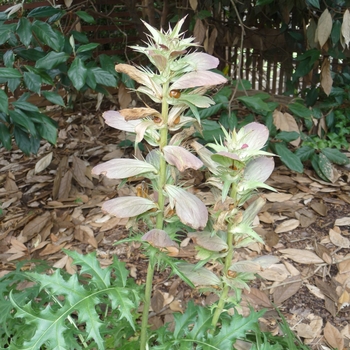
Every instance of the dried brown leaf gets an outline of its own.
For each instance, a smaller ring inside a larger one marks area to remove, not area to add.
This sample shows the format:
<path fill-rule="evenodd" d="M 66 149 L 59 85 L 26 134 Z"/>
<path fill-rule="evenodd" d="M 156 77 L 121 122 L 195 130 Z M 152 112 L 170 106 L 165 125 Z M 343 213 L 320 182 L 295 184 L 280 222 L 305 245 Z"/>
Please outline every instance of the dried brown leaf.
<path fill-rule="evenodd" d="M 73 176 L 80 186 L 85 187 L 91 189 L 95 188 L 94 187 L 93 183 L 86 177 L 87 171 L 87 166 L 83 160 L 74 155 L 73 158 L 73 164 L 72 166 Z"/>
<path fill-rule="evenodd" d="M 324 60 L 321 67 L 321 76 L 320 83 L 326 95 L 328 96 L 332 90 L 333 80 L 331 75 L 330 62 L 328 57 L 324 57 Z"/>
<path fill-rule="evenodd" d="M 270 192 L 272 193 L 267 193 L 263 196 L 270 202 L 283 202 L 287 201 L 293 197 L 293 195 L 292 194 L 284 193 L 278 193 Z"/>
<path fill-rule="evenodd" d="M 327 41 L 331 33 L 333 23 L 331 14 L 330 13 L 327 7 L 321 15 L 319 19 L 317 27 L 316 36 L 321 48 L 322 48 Z"/>
<path fill-rule="evenodd" d="M 124 83 L 120 82 L 118 86 L 118 101 L 121 109 L 127 108 L 130 104 L 132 100 L 130 92 L 126 87 Z"/>
<path fill-rule="evenodd" d="M 197 18 L 196 21 L 194 29 L 193 34 L 196 40 L 195 40 L 198 44 L 202 44 L 205 38 L 206 34 L 206 28 L 203 22 L 200 18 Z"/>
<path fill-rule="evenodd" d="M 151 299 L 151 306 L 153 311 L 157 313 L 158 313 L 162 310 L 165 305 L 164 302 L 164 298 L 163 293 L 158 290 L 155 290 Z"/>
<path fill-rule="evenodd" d="M 346 226 L 350 225 L 350 217 L 345 217 L 337 219 L 336 220 L 334 225 L 337 226 Z"/>
<path fill-rule="evenodd" d="M 142 107 L 138 108 L 128 108 L 120 110 L 119 112 L 124 118 L 127 121 L 140 119 L 148 117 L 154 117 L 162 119 L 162 115 L 156 110 L 152 108 Z"/>
<path fill-rule="evenodd" d="M 325 339 L 330 346 L 335 349 L 342 350 L 344 349 L 344 340 L 339 330 L 335 327 L 329 322 L 328 321 L 324 329 L 324 335 Z"/>
<path fill-rule="evenodd" d="M 282 285 L 279 286 L 275 288 L 273 295 L 274 302 L 277 306 L 282 304 L 284 301 L 288 299 L 292 296 L 297 293 L 300 288 L 302 284 L 302 282 L 299 276 L 293 276 L 283 281 Z M 284 285 L 283 284 L 283 283 L 288 283 Z M 296 282 L 291 282 L 294 281 Z"/>
<path fill-rule="evenodd" d="M 335 246 L 346 249 L 350 247 L 350 243 L 349 239 L 348 239 L 333 229 L 330 229 L 329 234 L 330 240 Z"/>
<path fill-rule="evenodd" d="M 24 228 L 22 234 L 26 239 L 27 240 L 31 239 L 35 234 L 39 234 L 41 231 L 46 225 L 51 217 L 50 213 L 47 211 L 41 215 L 36 217 L 32 220 L 27 223 Z"/>
<path fill-rule="evenodd" d="M 43 157 L 36 163 L 34 171 L 35 173 L 36 174 L 42 171 L 48 167 L 51 163 L 53 155 L 53 154 L 51 151 L 50 153 Z"/>
<path fill-rule="evenodd" d="M 250 290 L 249 292 L 245 291 L 245 297 L 249 299 L 253 303 L 258 306 L 268 308 L 272 306 L 271 302 L 266 294 L 262 291 L 256 288 L 250 288 Z"/>
<path fill-rule="evenodd" d="M 275 232 L 277 233 L 281 233 L 291 231 L 298 227 L 300 223 L 299 220 L 295 219 L 292 219 L 284 221 L 276 227 Z"/>
<path fill-rule="evenodd" d="M 303 264 L 320 264 L 324 262 L 324 261 L 311 251 L 307 250 L 291 248 L 287 248 L 289 249 L 283 249 L 279 250 L 284 256 L 296 262 Z"/>
<path fill-rule="evenodd" d="M 62 250 L 62 249 L 66 244 L 67 243 L 63 243 L 58 245 L 54 244 L 48 244 L 43 251 L 39 253 L 40 256 L 44 256 L 53 254 L 58 252 Z"/>

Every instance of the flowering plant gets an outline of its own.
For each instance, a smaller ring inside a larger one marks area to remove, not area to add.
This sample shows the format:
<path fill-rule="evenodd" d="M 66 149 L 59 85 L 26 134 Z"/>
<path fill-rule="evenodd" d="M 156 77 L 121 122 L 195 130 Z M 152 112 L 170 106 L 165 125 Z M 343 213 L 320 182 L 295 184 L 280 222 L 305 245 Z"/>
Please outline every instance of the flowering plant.
<path fill-rule="evenodd" d="M 175 27 L 166 32 L 157 30 L 145 23 L 150 33 L 147 47 L 132 47 L 137 51 L 146 55 L 155 67 L 156 72 L 146 67 L 137 67 L 126 64 L 117 64 L 116 70 L 128 75 L 138 83 L 137 92 L 145 94 L 155 103 L 161 105 L 160 111 L 150 106 L 106 112 L 102 115 L 109 126 L 137 135 L 134 142 L 146 141 L 155 148 L 144 158 L 134 159 L 114 159 L 93 168 L 93 175 L 103 174 L 113 179 L 126 179 L 137 176 L 147 179 L 145 188 L 133 196 L 115 198 L 103 203 L 102 210 L 121 218 L 143 219 L 150 229 L 140 238 L 146 245 L 149 259 L 142 319 L 141 340 L 141 349 L 147 349 L 147 325 L 154 270 L 157 262 L 165 262 L 190 285 L 213 288 L 221 297 L 212 321 L 214 330 L 225 303 L 230 289 L 235 289 L 238 303 L 242 288 L 249 288 L 247 282 L 252 279 L 257 271 L 257 264 L 251 262 L 231 264 L 234 249 L 245 246 L 254 241 L 263 242 L 252 226 L 252 222 L 264 203 L 263 199 L 259 197 L 243 212 L 242 207 L 258 187 L 271 188 L 263 183 L 273 171 L 274 163 L 270 153 L 261 150 L 268 138 L 268 131 L 266 127 L 257 123 L 250 123 L 236 132 L 223 130 L 225 138 L 205 147 L 195 141 L 190 144 L 200 158 L 183 145 L 196 128 L 200 128 L 199 108 L 207 108 L 215 102 L 204 94 L 213 86 L 226 83 L 226 78 L 212 71 L 219 63 L 218 59 L 202 52 L 188 51 L 191 47 L 197 47 L 192 38 L 185 38 L 180 31 L 185 19 L 181 19 Z M 214 205 L 208 210 L 207 206 L 181 182 L 181 173 L 188 169 L 201 169 L 206 167 L 211 174 L 207 181 L 213 192 L 215 199 Z M 188 232 L 189 237 L 197 244 L 200 263 L 196 266 L 183 262 L 170 260 L 178 255 L 178 245 L 174 239 L 174 233 L 180 230 Z M 207 261 L 218 260 L 224 266 L 219 277 L 204 266 Z M 187 109 L 191 109 L 194 119 L 184 114 Z"/>

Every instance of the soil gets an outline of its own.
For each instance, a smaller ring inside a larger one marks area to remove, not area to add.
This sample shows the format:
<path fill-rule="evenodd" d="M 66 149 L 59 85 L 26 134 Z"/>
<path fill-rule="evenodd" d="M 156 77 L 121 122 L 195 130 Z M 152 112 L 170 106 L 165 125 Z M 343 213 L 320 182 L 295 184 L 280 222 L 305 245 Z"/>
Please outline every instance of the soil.
<path fill-rule="evenodd" d="M 104 125 L 100 112 L 94 112 L 91 105 L 83 105 L 81 112 L 64 112 L 55 109 L 49 112 L 59 123 L 60 129 L 58 143 L 55 147 L 43 142 L 38 154 L 34 156 L 27 156 L 15 149 L 11 151 L 0 149 L 0 200 L 3 212 L 0 225 L 0 276 L 15 268 L 17 261 L 25 259 L 45 259 L 52 265 L 70 270 L 70 266 L 61 248 L 76 250 L 85 254 L 95 250 L 102 265 L 108 265 L 114 255 L 126 262 L 131 275 L 139 284 L 144 283 L 147 265 L 146 259 L 137 243 L 113 245 L 118 241 L 129 236 L 129 232 L 124 226 L 127 221 L 105 216 L 100 207 L 103 201 L 118 195 L 127 195 L 135 191 L 137 181 L 126 184 L 121 190 L 118 186 L 120 182 L 91 176 L 91 168 L 101 162 L 116 157 L 127 157 L 132 155 L 132 148 L 121 148 L 116 145 L 125 140 L 124 134 Z M 349 321 L 350 317 L 350 267 L 349 258 L 350 200 L 349 171 L 345 168 L 337 169 L 338 179 L 332 184 L 323 182 L 309 169 L 303 174 L 294 173 L 282 165 L 278 165 L 267 183 L 278 190 L 277 195 L 264 190 L 260 194 L 267 199 L 265 206 L 259 215 L 256 231 L 266 240 L 264 245 L 256 244 L 236 252 L 236 259 L 249 259 L 265 256 L 278 258 L 264 269 L 265 276 L 257 278 L 251 287 L 251 291 L 244 294 L 242 312 L 246 311 L 249 302 L 257 309 L 268 308 L 264 324 L 269 331 L 278 332 L 275 320 L 279 318 L 269 301 L 275 302 L 295 333 L 313 349 L 334 345 L 326 324 L 332 325 L 344 341 L 344 348 L 349 347 L 350 333 Z M 193 290 L 175 277 L 169 277 L 169 271 L 165 270 L 156 274 L 154 280 L 154 291 L 150 322 L 156 327 L 171 320 L 173 312 L 182 311 L 190 299 L 203 304 L 208 304 L 217 300 L 214 295 Z M 179 256 L 190 261 L 197 260 L 194 244 L 190 242 L 181 248 Z M 303 257 L 303 252 L 315 254 L 298 262 L 298 256 Z M 297 249 L 293 255 L 287 249 Z M 104 109 L 115 108 L 105 104 Z"/>

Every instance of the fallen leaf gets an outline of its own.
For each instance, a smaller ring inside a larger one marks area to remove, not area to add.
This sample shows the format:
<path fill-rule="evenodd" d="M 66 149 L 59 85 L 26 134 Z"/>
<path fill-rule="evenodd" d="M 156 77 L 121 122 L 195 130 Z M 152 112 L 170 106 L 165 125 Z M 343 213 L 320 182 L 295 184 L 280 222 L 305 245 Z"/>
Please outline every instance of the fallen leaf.
<path fill-rule="evenodd" d="M 282 249 L 278 251 L 283 254 L 284 254 L 284 256 L 296 262 L 303 264 L 320 264 L 324 262 L 321 258 L 320 258 L 314 253 L 312 251 L 300 249 L 289 248 L 287 249 Z"/>
<path fill-rule="evenodd" d="M 249 292 L 245 290 L 244 289 L 244 294 L 246 298 L 247 298 L 256 305 L 262 307 L 270 308 L 272 304 L 267 295 L 267 294 L 260 290 L 256 288 L 250 288 L 250 290 Z"/>
<path fill-rule="evenodd" d="M 327 207 L 324 203 L 318 202 L 316 202 L 312 201 L 310 205 L 313 210 L 317 213 L 322 216 L 326 216 L 327 214 Z"/>
<path fill-rule="evenodd" d="M 292 296 L 297 293 L 300 288 L 302 284 L 302 282 L 299 276 L 293 276 L 284 280 L 282 284 L 282 285 L 276 287 L 274 290 L 273 295 L 274 302 L 277 306 L 281 305 L 284 301 L 288 299 Z M 288 283 L 286 284 L 283 285 L 283 283 Z"/>
<path fill-rule="evenodd" d="M 335 246 L 346 249 L 350 247 L 350 240 L 343 236 L 339 233 L 332 229 L 330 229 L 329 234 L 330 240 Z"/>
<path fill-rule="evenodd" d="M 281 224 L 276 227 L 275 232 L 277 233 L 281 233 L 291 231 L 298 227 L 300 223 L 299 220 L 295 219 L 292 219 L 284 221 Z"/>
<path fill-rule="evenodd" d="M 334 225 L 337 226 L 346 226 L 350 225 L 350 217 L 344 217 L 342 218 L 336 219 Z"/>
<path fill-rule="evenodd" d="M 270 202 L 284 202 L 292 198 L 293 196 L 292 194 L 282 193 L 268 193 L 263 196 Z"/>
<path fill-rule="evenodd" d="M 330 346 L 335 349 L 342 350 L 344 349 L 344 342 L 343 338 L 340 333 L 340 331 L 335 328 L 330 322 L 327 322 L 325 327 L 324 330 L 324 335 L 325 339 Z"/>
<path fill-rule="evenodd" d="M 35 173 L 36 174 L 44 170 L 45 169 L 50 165 L 52 160 L 53 154 L 51 151 L 50 153 L 45 156 L 42 158 L 36 163 L 34 171 Z"/>
<path fill-rule="evenodd" d="M 323 299 L 325 299 L 325 296 L 324 295 L 319 288 L 313 285 L 311 285 L 307 283 L 306 286 L 311 293 L 318 298 Z"/>
<path fill-rule="evenodd" d="M 159 313 L 162 309 L 164 306 L 164 298 L 163 293 L 158 290 L 155 290 L 151 299 L 151 305 L 152 309 L 154 312 Z"/>
<path fill-rule="evenodd" d="M 37 216 L 26 224 L 23 230 L 22 235 L 26 238 L 26 242 L 27 241 L 32 238 L 35 234 L 39 234 L 41 231 L 46 225 L 51 216 L 49 212 L 47 211 L 42 214 L 43 215 Z"/>

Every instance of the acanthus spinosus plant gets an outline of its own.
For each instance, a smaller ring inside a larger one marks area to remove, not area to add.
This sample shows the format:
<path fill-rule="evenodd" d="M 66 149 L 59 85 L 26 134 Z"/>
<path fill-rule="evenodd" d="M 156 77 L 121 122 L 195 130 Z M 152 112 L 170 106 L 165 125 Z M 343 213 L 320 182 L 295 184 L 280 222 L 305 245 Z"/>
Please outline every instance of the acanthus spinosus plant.
<path fill-rule="evenodd" d="M 106 201 L 101 209 L 118 217 L 144 221 L 150 229 L 142 237 L 149 259 L 145 291 L 140 340 L 142 350 L 147 348 L 147 326 L 154 271 L 157 264 L 162 263 L 172 267 L 173 271 L 191 285 L 211 288 L 221 296 L 212 321 L 213 333 L 228 297 L 229 290 L 236 290 L 235 302 L 239 301 L 241 289 L 248 288 L 247 282 L 254 278 L 258 264 L 251 261 L 232 263 L 234 249 L 245 246 L 255 241 L 262 241 L 252 228 L 252 222 L 264 203 L 263 199 L 259 197 L 243 212 L 242 207 L 258 187 L 271 188 L 264 183 L 275 166 L 271 154 L 261 150 L 268 138 L 268 129 L 259 123 L 250 123 L 237 132 L 224 130 L 225 138 L 205 147 L 195 141 L 191 145 L 200 157 L 195 156 L 183 143 L 193 132 L 194 127 L 200 128 L 199 108 L 207 108 L 215 102 L 205 94 L 210 87 L 226 83 L 226 78 L 212 71 L 219 63 L 218 59 L 208 54 L 188 49 L 197 47 L 192 38 L 185 38 L 180 31 L 185 19 L 181 19 L 175 27 L 166 32 L 157 30 L 145 23 L 150 33 L 147 47 L 132 47 L 136 51 L 145 54 L 156 68 L 155 72 L 147 67 L 136 67 L 126 64 L 118 64 L 115 70 L 127 74 L 139 84 L 137 91 L 146 95 L 161 108 L 144 107 L 105 112 L 103 116 L 109 126 L 137 135 L 134 142 L 147 141 L 153 148 L 144 159 L 114 159 L 94 167 L 93 174 L 98 175 L 102 174 L 115 179 L 126 179 L 136 176 L 145 177 L 143 189 L 135 196 L 119 197 Z M 181 181 L 181 173 L 187 169 L 200 169 L 205 167 L 211 172 L 207 182 L 214 194 L 215 204 L 209 208 Z M 179 249 L 175 239 L 176 231 L 187 232 L 189 237 L 197 244 L 200 262 L 197 266 L 171 259 L 177 256 Z M 221 262 L 222 269 L 219 277 L 204 265 L 214 260 Z M 187 109 L 191 110 L 194 118 L 183 115 Z"/>

